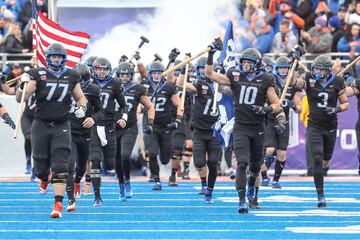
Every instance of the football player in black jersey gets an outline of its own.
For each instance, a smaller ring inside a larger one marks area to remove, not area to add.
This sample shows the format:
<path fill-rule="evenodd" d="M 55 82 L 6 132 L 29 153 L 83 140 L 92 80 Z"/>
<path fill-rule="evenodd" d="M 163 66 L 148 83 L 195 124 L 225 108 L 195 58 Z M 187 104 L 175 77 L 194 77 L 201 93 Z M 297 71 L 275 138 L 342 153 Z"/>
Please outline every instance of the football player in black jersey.
<path fill-rule="evenodd" d="M 72 140 L 68 180 L 66 189 L 68 196 L 68 204 L 67 211 L 72 211 L 76 210 L 76 198 L 80 198 L 80 182 L 85 172 L 90 152 L 90 143 L 92 130 L 91 129 L 93 125 L 99 122 L 104 116 L 104 115 L 100 98 L 100 89 L 97 85 L 90 82 L 90 70 L 87 65 L 79 63 L 74 68 L 80 75 L 81 81 L 80 79 L 81 88 L 88 101 L 86 115 L 82 118 L 77 118 L 74 113 L 76 108 L 76 103 L 72 98 L 72 103 L 70 111 L 71 115 L 70 116 L 71 132 Z M 75 177 L 74 174 L 74 169 L 75 171 Z"/>
<path fill-rule="evenodd" d="M 173 130 L 176 129 L 181 122 L 183 113 L 179 107 L 180 101 L 179 97 L 176 93 L 176 87 L 161 76 L 161 74 L 165 69 L 161 62 L 157 61 L 153 61 L 150 65 L 148 70 L 150 79 L 141 81 L 141 85 L 147 88 L 147 93 L 150 97 L 155 109 L 155 117 L 153 125 L 153 132 L 147 131 L 146 130 L 150 124 L 147 117 L 148 113 L 145 111 L 143 122 L 144 126 L 144 139 L 146 150 L 148 151 L 150 168 L 155 184 L 152 190 L 161 190 L 162 186 L 160 181 L 159 168 L 157 157 L 159 152 L 161 163 L 164 165 L 169 164 L 173 142 Z M 173 120 L 171 112 L 172 110 L 172 105 L 177 106 L 177 116 L 175 121 Z"/>
<path fill-rule="evenodd" d="M 275 127 L 277 126 L 275 114 L 269 114 L 266 119 L 265 138 L 265 143 L 266 151 L 261 171 L 262 179 L 262 186 L 269 186 L 269 179 L 267 175 L 267 169 L 269 169 L 276 155 L 275 172 L 273 177 L 272 188 L 280 189 L 281 187 L 279 181 L 281 174 L 286 162 L 286 153 L 289 140 L 289 123 L 286 124 L 286 129 L 280 133 L 276 131 Z M 288 74 L 291 67 L 291 60 L 283 55 L 276 60 L 275 69 L 274 68 L 276 78 L 275 89 L 279 97 L 283 91 Z M 290 86 L 287 91 L 284 101 L 281 105 L 285 114 L 287 119 L 289 119 L 289 113 L 291 107 L 295 112 L 300 113 L 302 109 L 300 94 L 300 90 Z"/>
<path fill-rule="evenodd" d="M 5 107 L 0 103 L 0 117 L 5 121 L 3 122 L 7 124 L 13 129 L 15 129 L 15 124 L 8 113 Z"/>
<path fill-rule="evenodd" d="M 235 120 L 233 132 L 233 146 L 237 161 L 236 180 L 236 187 L 239 197 L 239 204 L 238 213 L 248 213 L 248 207 L 245 200 L 246 185 L 248 181 L 247 197 L 251 208 L 255 197 L 255 182 L 260 172 L 261 165 L 263 158 L 264 132 L 264 116 L 268 113 L 274 112 L 277 113 L 281 111 L 279 100 L 274 89 L 275 79 L 273 75 L 266 73 L 261 70 L 261 61 L 262 57 L 260 53 L 257 49 L 251 48 L 246 49 L 241 53 L 239 61 L 240 66 L 229 69 L 225 75 L 218 73 L 213 70 L 213 57 L 214 53 L 222 44 L 221 40 L 216 40 L 209 46 L 211 50 L 208 57 L 206 68 L 206 76 L 220 84 L 228 85 L 232 89 L 234 98 Z M 284 114 L 278 114 L 277 117 L 278 124 L 284 127 L 286 120 Z M 246 171 L 249 166 L 249 180 L 247 181 Z M 269 106 L 264 106 L 267 98 L 269 102 Z"/>
<path fill-rule="evenodd" d="M 131 159 L 130 159 L 133 147 L 134 147 L 138 133 L 137 117 L 136 113 L 139 103 L 143 105 L 147 111 L 148 115 L 147 124 L 144 130 L 147 134 L 153 132 L 153 128 L 155 113 L 154 106 L 146 94 L 147 89 L 143 86 L 134 82 L 134 64 L 125 61 L 120 63 L 116 70 L 116 75 L 120 80 L 124 87 L 124 95 L 128 110 L 128 118 L 126 128 L 121 128 L 118 124 L 116 128 L 117 147 L 115 167 L 120 187 L 120 200 L 124 202 L 127 198 L 131 198 L 133 194 L 130 182 Z M 116 110 L 116 115 L 120 117 L 120 112 Z"/>
<path fill-rule="evenodd" d="M 60 43 L 55 43 L 48 46 L 45 53 L 45 59 L 48 67 L 42 67 L 31 69 L 28 73 L 24 73 L 21 78 L 21 83 L 16 93 L 16 100 L 20 102 L 25 81 L 28 82 L 25 94 L 25 101 L 35 92 L 36 105 L 31 137 L 33 152 L 34 166 L 37 177 L 40 179 L 39 190 L 41 194 L 47 193 L 49 186 L 49 177 L 51 168 L 51 180 L 55 197 L 55 203 L 52 211 L 49 217 L 56 218 L 60 218 L 62 214 L 62 202 L 68 176 L 69 164 L 69 159 L 71 152 L 71 131 L 69 119 L 69 112 L 72 95 L 77 104 L 76 109 L 74 113 L 77 118 L 85 117 L 87 102 L 86 98 L 81 90 L 79 73 L 74 70 L 64 67 L 67 60 L 66 50 Z"/>
<path fill-rule="evenodd" d="M 120 80 L 112 77 L 112 69 L 111 64 L 107 58 L 97 58 L 93 63 L 93 83 L 97 84 L 100 88 L 101 99 L 105 117 L 93 129 L 93 135 L 91 141 L 90 159 L 91 161 L 91 183 L 92 181 L 95 196 L 94 207 L 102 207 L 102 201 L 100 191 L 100 180 L 101 182 L 100 173 L 100 163 L 103 162 L 107 170 L 114 169 L 115 165 L 116 145 L 116 139 L 115 124 L 120 126 L 120 127 L 125 129 L 128 118 L 127 109 Z M 119 104 L 121 113 L 119 118 L 115 118 L 115 101 Z"/>
<path fill-rule="evenodd" d="M 218 120 L 218 112 L 212 113 L 212 108 L 214 97 L 214 87 L 213 82 L 205 76 L 205 65 L 207 58 L 203 57 L 198 60 L 196 64 L 197 78 L 193 84 L 187 84 L 187 90 L 195 92 L 195 102 L 193 106 L 193 124 L 192 122 L 193 130 L 193 154 L 194 164 L 199 173 L 202 184 L 202 188 L 199 194 L 205 194 L 204 201 L 206 203 L 213 203 L 212 196 L 213 191 L 217 176 L 217 167 L 218 163 L 221 159 L 222 151 L 220 144 L 213 136 L 212 125 Z M 179 78 L 179 84 L 182 84 L 184 80 L 184 75 L 185 71 L 183 70 Z"/>
<path fill-rule="evenodd" d="M 176 182 L 176 173 L 181 174 L 184 179 L 189 179 L 189 166 L 190 160 L 192 156 L 192 132 L 190 129 L 191 114 L 192 108 L 192 103 L 194 95 L 191 92 L 187 91 L 185 96 L 183 118 L 178 128 L 174 130 L 174 136 L 172 153 L 171 158 L 172 168 L 171 175 L 169 178 L 169 186 L 179 186 Z M 181 70 L 174 72 L 174 84 L 177 84 L 177 93 L 180 99 L 182 98 L 183 90 L 183 86 L 179 86 L 177 83 L 177 79 L 179 75 Z M 189 63 L 188 74 L 188 81 L 193 74 L 195 69 L 193 65 Z M 184 170 L 182 174 L 181 173 L 180 160 L 184 157 Z M 174 118 L 176 115 L 177 107 L 173 107 L 174 114 Z M 176 65 L 181 62 L 178 60 L 173 63 Z"/>
<path fill-rule="evenodd" d="M 300 79 L 296 78 L 292 83 L 296 87 L 305 89 L 309 104 L 309 112 L 307 134 L 307 139 L 311 155 L 314 161 L 314 168 L 313 172 L 315 185 L 318 198 L 317 207 L 326 207 L 327 206 L 324 194 L 324 183 L 323 168 L 327 168 L 332 157 L 333 152 L 336 140 L 337 124 L 338 124 L 337 113 L 342 112 L 348 109 L 349 105 L 345 90 L 344 79 L 331 73 L 333 64 L 330 57 L 326 55 L 317 56 L 311 66 L 310 72 L 306 72 L 304 79 Z M 337 105 L 338 100 L 340 104 Z"/>

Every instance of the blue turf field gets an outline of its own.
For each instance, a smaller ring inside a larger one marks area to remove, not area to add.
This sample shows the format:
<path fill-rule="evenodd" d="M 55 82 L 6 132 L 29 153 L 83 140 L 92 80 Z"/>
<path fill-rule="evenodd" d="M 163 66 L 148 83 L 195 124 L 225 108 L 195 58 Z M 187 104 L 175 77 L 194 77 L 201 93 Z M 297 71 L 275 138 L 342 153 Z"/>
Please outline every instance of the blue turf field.
<path fill-rule="evenodd" d="M 21 239 L 25 238 L 38 239 L 116 239 L 259 239 L 360 239 L 360 182 L 326 182 L 326 188 L 328 207 L 320 210 L 316 208 L 315 190 L 312 182 L 282 182 L 283 190 L 273 190 L 269 188 L 262 188 L 260 193 L 261 209 L 252 211 L 247 215 L 241 215 L 237 213 L 237 198 L 232 182 L 218 182 L 214 191 L 215 205 L 204 205 L 202 196 L 197 194 L 199 183 L 193 182 L 181 182 L 179 187 L 168 188 L 164 183 L 163 191 L 155 192 L 151 190 L 152 183 L 140 182 L 133 183 L 134 197 L 126 202 L 119 202 L 118 197 L 118 185 L 114 182 L 107 182 L 103 183 L 102 193 L 104 204 L 102 208 L 92 208 L 93 195 L 83 196 L 78 201 L 78 210 L 72 213 L 63 212 L 63 218 L 54 220 L 48 217 L 53 203 L 52 190 L 45 196 L 39 194 L 37 190 L 37 183 L 25 182 L 0 182 L 0 239 Z M 63 201 L 66 209 L 67 199 Z"/>

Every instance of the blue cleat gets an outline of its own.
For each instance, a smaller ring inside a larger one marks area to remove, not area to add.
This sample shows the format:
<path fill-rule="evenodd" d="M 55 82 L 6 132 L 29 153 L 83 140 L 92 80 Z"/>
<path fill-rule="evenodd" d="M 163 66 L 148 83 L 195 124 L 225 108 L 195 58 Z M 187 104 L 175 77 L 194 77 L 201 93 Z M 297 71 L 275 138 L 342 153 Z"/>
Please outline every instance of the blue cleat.
<path fill-rule="evenodd" d="M 133 194 L 130 182 L 129 181 L 125 181 L 124 185 L 125 189 L 125 196 L 126 198 L 130 198 L 134 195 Z"/>
<path fill-rule="evenodd" d="M 204 202 L 208 204 L 212 204 L 214 203 L 212 199 L 212 191 L 208 189 L 206 189 L 205 197 L 204 198 Z"/>
<path fill-rule="evenodd" d="M 319 208 L 323 208 L 327 207 L 327 204 L 324 196 L 320 196 L 322 197 L 318 197 L 318 201 L 317 206 Z"/>
<path fill-rule="evenodd" d="M 96 207 L 102 207 L 103 206 L 102 199 L 100 198 L 98 198 L 94 200 L 94 202 L 93 206 Z"/>
<path fill-rule="evenodd" d="M 153 190 L 162 190 L 162 187 L 161 182 L 155 182 L 155 184 L 152 189 Z"/>
<path fill-rule="evenodd" d="M 31 182 L 35 181 L 36 177 L 36 175 L 34 169 L 32 169 L 32 173 L 30 179 Z"/>
<path fill-rule="evenodd" d="M 203 187 L 202 185 L 200 192 L 197 194 L 205 195 L 207 191 L 207 187 L 205 184 Z"/>
<path fill-rule="evenodd" d="M 282 188 L 280 184 L 278 183 L 280 182 L 273 182 L 272 184 L 272 188 L 275 189 L 281 189 Z"/>
<path fill-rule="evenodd" d="M 119 187 L 120 185 L 120 193 L 119 200 L 124 201 L 126 201 L 125 192 L 125 190 L 124 183 L 120 183 Z"/>
<path fill-rule="evenodd" d="M 261 183 L 261 186 L 269 186 L 270 180 L 269 178 L 264 178 Z"/>
<path fill-rule="evenodd" d="M 238 213 L 241 214 L 246 214 L 250 211 L 248 211 L 248 207 L 245 201 L 241 202 L 243 201 L 239 202 Z"/>
<path fill-rule="evenodd" d="M 255 198 L 255 187 L 253 186 L 249 186 L 248 184 L 248 187 L 246 195 L 249 202 L 253 202 Z"/>

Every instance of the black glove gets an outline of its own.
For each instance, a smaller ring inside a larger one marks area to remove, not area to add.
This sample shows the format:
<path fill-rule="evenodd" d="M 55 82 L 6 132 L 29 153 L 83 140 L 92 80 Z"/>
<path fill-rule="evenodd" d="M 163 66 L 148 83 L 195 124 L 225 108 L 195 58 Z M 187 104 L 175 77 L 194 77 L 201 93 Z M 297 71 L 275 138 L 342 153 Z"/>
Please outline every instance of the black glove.
<path fill-rule="evenodd" d="M 151 134 L 153 131 L 154 120 L 152 119 L 148 119 L 148 120 L 143 130 L 145 132 L 143 133 Z"/>
<path fill-rule="evenodd" d="M 140 55 L 139 51 L 136 51 L 134 55 L 134 59 L 137 61 L 141 58 Z"/>
<path fill-rule="evenodd" d="M 215 53 L 218 49 L 220 52 L 223 48 L 223 44 L 220 38 L 216 38 L 208 47 L 211 49 L 210 52 L 211 53 Z"/>
<path fill-rule="evenodd" d="M 129 59 L 128 58 L 126 55 L 122 55 L 120 58 L 119 63 L 121 62 L 125 62 Z"/>
<path fill-rule="evenodd" d="M 296 105 L 294 101 L 292 100 L 285 99 L 284 101 L 288 102 L 287 103 L 287 105 L 286 106 L 293 109 L 295 112 L 296 110 Z"/>
<path fill-rule="evenodd" d="M 335 114 L 339 112 L 341 112 L 341 107 L 339 106 L 337 107 L 326 107 L 324 111 L 329 115 L 331 115 Z"/>
<path fill-rule="evenodd" d="M 351 74 L 350 72 L 345 72 L 343 75 L 344 79 L 347 84 L 351 83 L 355 81 L 355 79 Z"/>
<path fill-rule="evenodd" d="M 276 132 L 280 134 L 284 132 L 286 130 L 286 126 L 287 122 L 285 116 L 283 115 L 278 115 L 276 119 L 277 123 L 278 124 L 274 126 Z"/>
<path fill-rule="evenodd" d="M 302 54 L 301 52 L 295 49 L 291 49 L 291 51 L 289 53 L 289 57 L 294 58 L 292 59 L 297 59 L 299 60 L 301 58 Z"/>
<path fill-rule="evenodd" d="M 174 130 L 178 128 L 181 123 L 182 116 L 181 118 L 181 116 L 177 116 L 176 120 L 173 122 L 168 124 L 167 127 L 168 130 Z"/>
<path fill-rule="evenodd" d="M 9 115 L 8 113 L 4 113 L 2 117 L 4 121 L 4 123 L 8 124 L 12 129 L 15 129 L 16 127 L 15 123 L 13 121 Z"/>
<path fill-rule="evenodd" d="M 180 53 L 178 49 L 176 48 L 172 49 L 172 50 L 168 57 L 169 57 L 169 61 L 171 62 L 175 62 L 176 59 Z"/>
<path fill-rule="evenodd" d="M 255 105 L 251 105 L 249 106 L 252 111 L 255 112 L 256 115 L 264 116 L 265 115 L 268 113 L 273 111 L 273 108 L 270 106 L 261 106 Z"/>
<path fill-rule="evenodd" d="M 217 72 L 224 73 L 224 69 L 222 65 L 220 64 L 216 64 L 214 67 L 215 72 Z"/>

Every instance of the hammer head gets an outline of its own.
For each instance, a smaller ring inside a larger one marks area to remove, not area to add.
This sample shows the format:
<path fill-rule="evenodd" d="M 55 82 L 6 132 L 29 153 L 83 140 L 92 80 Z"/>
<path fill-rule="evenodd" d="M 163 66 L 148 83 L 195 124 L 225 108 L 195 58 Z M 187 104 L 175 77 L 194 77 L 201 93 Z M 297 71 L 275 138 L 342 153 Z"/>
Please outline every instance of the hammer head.
<path fill-rule="evenodd" d="M 140 49 L 144 44 L 145 43 L 149 43 L 149 41 L 146 37 L 142 36 L 140 37 L 141 41 L 138 47 Z"/>
<path fill-rule="evenodd" d="M 300 52 L 301 54 L 302 55 L 303 55 L 307 52 L 306 49 L 299 45 L 295 45 L 294 48 L 296 50 Z"/>
<path fill-rule="evenodd" d="M 191 53 L 189 52 L 190 53 L 186 53 L 184 54 L 190 58 L 191 58 Z"/>
<path fill-rule="evenodd" d="M 139 38 L 145 43 L 149 43 L 149 41 L 146 37 L 142 36 Z"/>
<path fill-rule="evenodd" d="M 160 61 L 160 63 L 163 59 L 161 56 L 156 53 L 157 54 L 154 54 L 155 59 L 153 60 L 156 61 Z"/>

